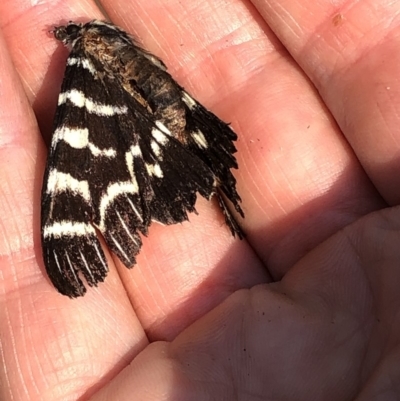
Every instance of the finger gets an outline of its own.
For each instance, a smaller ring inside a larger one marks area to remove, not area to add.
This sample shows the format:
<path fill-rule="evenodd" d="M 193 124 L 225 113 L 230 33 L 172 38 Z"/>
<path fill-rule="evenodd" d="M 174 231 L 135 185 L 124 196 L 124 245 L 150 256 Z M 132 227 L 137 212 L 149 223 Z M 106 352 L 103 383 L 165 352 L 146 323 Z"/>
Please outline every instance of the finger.
<path fill-rule="evenodd" d="M 273 1 L 263 2 L 255 0 L 255 5 L 313 82 L 330 109 L 360 162 L 370 178 L 381 194 L 389 204 L 398 204 L 400 199 L 400 191 L 397 180 L 397 172 L 400 166 L 399 149 L 399 117 L 395 107 L 400 97 L 400 86 L 398 82 L 398 70 L 399 58 L 397 50 L 398 25 L 393 23 L 393 16 L 398 14 L 399 8 L 398 3 L 382 2 L 348 4 L 344 2 L 334 2 Z"/>
<path fill-rule="evenodd" d="M 24 88 L 31 88 L 34 95 L 34 90 L 38 84 L 37 76 L 32 76 L 28 61 L 32 61 L 32 64 L 38 67 L 46 61 L 49 61 L 48 53 L 50 52 L 51 45 L 57 46 L 54 40 L 49 37 L 48 32 L 49 27 L 53 26 L 48 21 L 43 18 L 44 14 L 36 15 L 32 12 L 29 16 L 29 18 L 36 17 L 36 21 L 30 25 L 36 28 L 30 32 L 27 28 L 25 23 L 28 18 L 24 14 L 33 11 L 29 9 L 24 11 L 25 3 L 21 2 L 21 4 L 17 3 L 8 3 L 2 4 L 3 9 L 1 15 L 8 16 L 9 13 L 18 13 L 18 4 L 21 8 L 21 21 L 17 24 L 8 24 L 5 29 L 9 42 L 7 43 L 8 47 L 12 49 L 13 62 L 18 66 L 17 70 L 21 79 L 25 85 Z M 42 176 L 42 171 L 45 157 L 41 155 L 39 162 L 38 185 L 38 190 L 40 191 Z M 23 41 L 28 35 L 35 44 L 35 46 L 29 47 L 29 43 L 23 45 L 26 47 L 17 47 L 18 40 Z M 44 91 L 39 93 L 33 103 L 40 103 L 42 100 L 41 96 L 48 96 Z M 34 197 L 32 201 L 39 209 L 40 195 Z M 94 14 L 96 11 L 100 16 L 98 9 L 89 7 L 85 12 Z M 119 286 L 119 293 L 123 292 L 121 284 L 118 284 L 118 280 L 114 280 L 114 284 Z M 65 65 L 65 56 L 62 63 Z M 37 29 L 38 26 L 46 28 Z M 114 279 L 116 278 L 115 272 L 110 274 L 114 274 Z M 61 60 L 62 54 L 57 59 Z M 40 141 L 38 136 L 35 141 Z M 40 246 L 40 240 L 36 244 Z M 60 71 L 60 76 L 64 71 Z M 50 81 L 54 80 L 50 76 Z M 83 10 L 77 6 L 80 11 Z M 47 117 L 51 119 L 52 115 Z M 56 89 L 58 93 L 60 89 Z M 8 10 L 11 6 L 11 11 Z M 36 8 L 35 11 L 40 11 Z M 21 54 L 25 55 L 22 58 Z M 41 147 L 43 145 L 39 142 Z M 37 234 L 38 230 L 34 232 Z M 67 299 L 61 298 L 65 301 Z"/>
<path fill-rule="evenodd" d="M 0 69 L 2 76 L 0 80 L 0 130 L 1 134 L 0 159 L 0 201 L 3 213 L 0 217 L 1 236 L 0 247 L 0 269 L 1 273 L 0 288 L 0 333 L 2 362 L 0 372 L 0 381 L 4 384 L 0 398 L 8 399 L 28 397 L 42 399 L 44 393 L 54 400 L 61 389 L 64 395 L 68 392 L 74 399 L 105 380 L 111 372 L 116 373 L 132 359 L 147 343 L 146 337 L 126 297 L 116 296 L 109 288 L 120 288 L 119 294 L 123 293 L 123 287 L 115 272 L 110 274 L 109 281 L 98 290 L 94 290 L 82 300 L 73 301 L 57 293 L 51 286 L 45 275 L 40 249 L 39 204 L 45 149 L 31 108 L 20 81 L 20 76 L 15 71 L 4 40 L 0 39 Z M 0 16 L 8 15 L 6 7 L 2 2 Z M 36 24 L 40 26 L 43 22 L 37 14 Z M 14 9 L 18 7 L 17 1 L 9 4 Z M 34 54 L 25 54 L 26 57 L 34 59 Z M 109 348 L 104 344 L 113 344 Z"/>
<path fill-rule="evenodd" d="M 229 294 L 240 288 L 251 286 L 265 280 L 266 276 L 252 250 L 243 243 L 233 243 L 229 233 L 223 226 L 223 222 L 209 205 L 200 201 L 196 205 L 200 218 L 190 215 L 190 224 L 185 223 L 180 227 L 151 227 L 149 239 L 145 241 L 142 251 L 138 259 L 138 265 L 133 272 L 126 272 L 123 268 L 120 273 L 125 279 L 132 295 L 132 301 L 150 335 L 163 333 L 163 338 L 170 338 L 199 316 L 217 304 Z M 224 63 L 226 69 L 230 60 L 237 57 L 226 50 L 226 55 L 230 59 L 224 60 L 223 55 L 217 60 L 206 59 L 209 50 L 204 47 L 209 47 L 212 54 L 225 43 L 226 30 L 232 31 L 234 22 L 245 21 L 251 22 L 253 16 L 243 8 L 241 2 L 236 2 L 231 5 L 230 16 L 231 25 L 217 26 L 219 12 L 222 16 L 227 10 L 218 8 L 218 15 L 212 14 L 212 5 L 205 2 L 202 7 L 202 18 L 209 18 L 211 24 L 206 24 L 207 32 L 201 31 L 199 25 L 189 26 L 195 19 L 182 19 L 178 11 L 182 6 L 176 2 L 168 5 L 159 2 L 127 4 L 128 3 L 103 2 L 103 6 L 114 22 L 124 27 L 129 27 L 146 47 L 162 57 L 167 64 L 173 76 L 186 87 L 186 81 L 190 86 L 191 78 L 186 69 L 194 71 L 190 64 L 181 68 L 181 59 L 185 59 L 185 53 L 200 54 L 199 60 L 203 59 L 204 66 L 210 74 L 197 75 L 197 57 L 193 62 L 196 66 L 194 80 L 201 87 L 211 87 L 221 80 L 220 64 Z M 224 83 L 221 89 L 227 92 L 211 92 L 216 99 L 227 97 L 231 87 L 241 86 L 240 81 L 245 79 L 242 74 L 235 74 L 232 70 L 232 82 Z M 183 46 L 176 42 L 176 37 L 186 38 Z M 214 108 L 205 95 L 206 106 Z M 208 40 L 203 43 L 198 38 L 207 36 Z M 255 33 L 259 36 L 262 32 L 256 26 Z M 221 104 L 221 111 L 229 108 L 225 104 Z M 237 41 L 244 41 L 239 31 Z M 222 114 L 215 108 L 216 113 L 223 118 Z M 207 81 L 209 76 L 213 82 Z M 214 22 L 210 15 L 216 18 Z M 218 38 L 213 37 L 218 32 Z"/>

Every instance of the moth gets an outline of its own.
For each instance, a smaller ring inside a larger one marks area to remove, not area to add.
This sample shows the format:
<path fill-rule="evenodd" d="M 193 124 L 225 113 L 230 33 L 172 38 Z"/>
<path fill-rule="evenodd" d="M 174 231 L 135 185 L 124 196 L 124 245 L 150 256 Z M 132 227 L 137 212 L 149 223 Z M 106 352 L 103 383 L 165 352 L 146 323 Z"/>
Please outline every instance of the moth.
<path fill-rule="evenodd" d="M 86 291 L 82 278 L 92 287 L 105 280 L 108 270 L 107 262 L 98 238 L 99 231 L 107 245 L 128 269 L 134 266 L 142 244 L 141 235 L 147 236 L 152 221 L 167 225 L 183 222 L 188 219 L 188 213 L 194 212 L 197 193 L 209 200 L 216 197 L 232 234 L 242 238 L 242 231 L 226 204 L 227 199 L 242 217 L 241 201 L 231 169 L 238 168 L 234 155 L 236 135 L 231 128 L 199 103 L 170 76 L 164 63 L 157 57 L 140 47 L 130 35 L 111 23 L 98 20 L 94 20 L 83 24 L 73 22 L 53 28 L 54 37 L 70 50 L 55 117 L 53 133 L 42 188 L 41 225 L 42 252 L 47 273 L 52 283 L 59 292 L 72 298 L 84 295 Z"/>

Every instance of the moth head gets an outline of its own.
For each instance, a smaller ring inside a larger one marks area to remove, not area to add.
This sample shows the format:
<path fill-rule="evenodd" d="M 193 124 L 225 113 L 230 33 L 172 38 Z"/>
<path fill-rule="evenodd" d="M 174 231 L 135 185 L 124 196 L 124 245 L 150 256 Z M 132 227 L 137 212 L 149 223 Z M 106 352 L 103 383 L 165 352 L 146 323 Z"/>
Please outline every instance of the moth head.
<path fill-rule="evenodd" d="M 82 24 L 78 24 L 73 22 L 69 22 L 67 25 L 54 27 L 53 31 L 51 32 L 53 33 L 55 38 L 60 41 L 65 45 L 71 45 L 78 37 L 80 33 L 82 28 Z"/>

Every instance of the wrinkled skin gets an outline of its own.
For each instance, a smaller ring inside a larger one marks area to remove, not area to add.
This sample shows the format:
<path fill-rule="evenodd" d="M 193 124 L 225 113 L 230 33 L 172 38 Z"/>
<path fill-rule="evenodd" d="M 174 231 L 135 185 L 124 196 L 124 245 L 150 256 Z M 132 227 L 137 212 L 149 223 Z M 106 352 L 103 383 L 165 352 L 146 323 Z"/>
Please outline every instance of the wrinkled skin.
<path fill-rule="evenodd" d="M 162 58 L 177 81 L 223 120 L 231 122 L 239 137 L 237 154 L 240 170 L 235 172 L 246 218 L 240 222 L 247 236 L 245 241 L 233 240 L 215 203 L 200 200 L 190 222 L 171 227 L 152 226 L 135 268 L 129 271 L 109 255 L 110 273 L 106 282 L 75 301 L 57 293 L 45 275 L 39 242 L 40 188 L 55 105 L 67 52 L 47 31 L 55 24 L 103 17 L 93 4 L 83 1 L 70 2 L 5 0 L 0 5 L 0 175 L 0 400 L 143 400 L 399 400 L 400 388 L 400 208 L 400 80 L 400 3 L 381 0 L 356 2 L 317 0 L 215 0 L 205 1 L 119 0 L 102 3 L 112 21 L 136 35 L 145 47 Z"/>

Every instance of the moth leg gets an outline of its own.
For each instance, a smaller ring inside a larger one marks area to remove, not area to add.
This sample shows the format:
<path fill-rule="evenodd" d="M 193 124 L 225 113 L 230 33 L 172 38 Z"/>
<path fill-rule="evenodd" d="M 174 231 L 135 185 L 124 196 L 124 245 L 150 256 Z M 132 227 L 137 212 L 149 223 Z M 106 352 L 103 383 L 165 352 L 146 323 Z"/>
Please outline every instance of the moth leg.
<path fill-rule="evenodd" d="M 230 211 L 226 203 L 220 190 L 218 188 L 215 194 L 217 198 L 220 207 L 223 213 L 225 220 L 225 221 L 231 232 L 234 237 L 238 236 L 239 239 L 243 239 L 245 236 L 242 230 L 234 217 Z"/>

